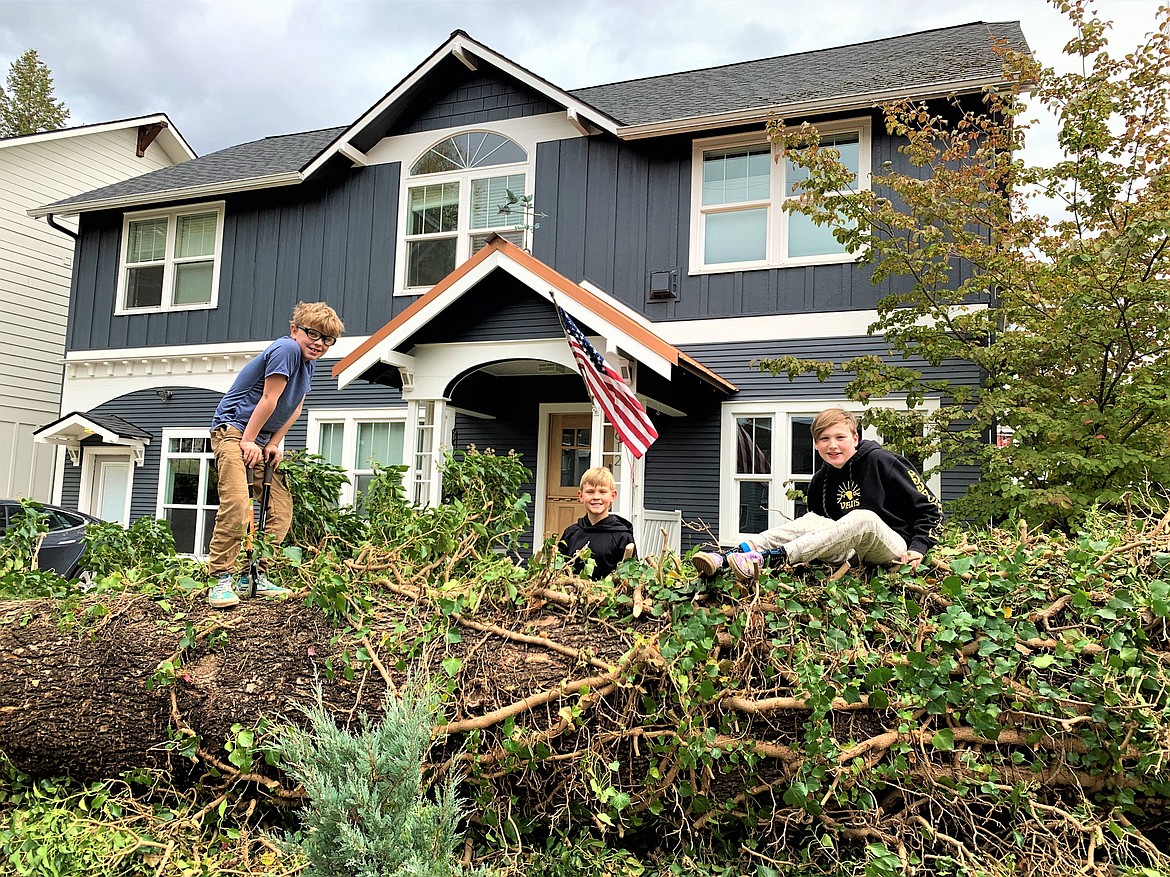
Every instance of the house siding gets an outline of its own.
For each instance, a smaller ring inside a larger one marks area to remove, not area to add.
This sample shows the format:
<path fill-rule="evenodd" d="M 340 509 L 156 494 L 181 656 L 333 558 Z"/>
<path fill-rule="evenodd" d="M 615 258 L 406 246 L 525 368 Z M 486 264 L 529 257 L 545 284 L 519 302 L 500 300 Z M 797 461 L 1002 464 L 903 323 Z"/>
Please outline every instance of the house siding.
<path fill-rule="evenodd" d="M 124 129 L 77 135 L 23 144 L 16 142 L 0 146 L 0 333 L 20 355 L 9 358 L 0 376 L 0 496 L 29 496 L 46 502 L 51 498 L 54 448 L 33 441 L 32 431 L 59 416 L 59 408 L 74 241 L 42 220 L 35 220 L 26 215 L 29 209 L 173 164 L 156 143 L 140 158 L 136 157 L 137 127 Z M 74 227 L 72 219 L 62 223 Z"/>
<path fill-rule="evenodd" d="M 445 89 L 430 92 L 427 104 L 394 126 L 389 133 L 399 134 L 487 124 L 501 120 L 545 114 L 564 110 L 546 98 L 506 77 L 474 73 L 458 65 L 460 69 L 451 72 L 444 83 Z"/>

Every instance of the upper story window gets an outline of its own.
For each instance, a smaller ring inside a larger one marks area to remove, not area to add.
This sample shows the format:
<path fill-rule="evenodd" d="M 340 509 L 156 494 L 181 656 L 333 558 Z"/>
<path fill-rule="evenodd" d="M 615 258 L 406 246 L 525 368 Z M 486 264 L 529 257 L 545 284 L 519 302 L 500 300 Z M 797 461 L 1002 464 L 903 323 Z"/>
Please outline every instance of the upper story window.
<path fill-rule="evenodd" d="M 123 230 L 117 313 L 214 307 L 217 295 L 224 207 L 222 203 L 126 215 Z"/>
<path fill-rule="evenodd" d="M 808 173 L 787 160 L 767 141 L 754 134 L 695 141 L 693 159 L 691 246 L 691 272 L 699 273 L 804 264 L 850 261 L 854 258 L 834 238 L 831 226 L 819 226 L 802 214 L 783 211 L 783 201 L 800 196 L 796 186 Z M 868 119 L 820 126 L 821 144 L 841 151 L 841 161 L 857 175 L 854 187 L 868 187 L 871 141 Z"/>
<path fill-rule="evenodd" d="M 524 217 L 518 212 L 500 213 L 511 191 L 517 198 L 527 194 L 528 152 L 514 141 L 496 133 L 480 131 L 456 134 L 428 148 L 411 167 L 405 188 L 405 228 L 399 262 L 403 273 L 402 288 L 411 293 L 438 283 L 458 265 L 482 248 L 492 233 L 499 233 L 520 247 L 525 245 Z"/>

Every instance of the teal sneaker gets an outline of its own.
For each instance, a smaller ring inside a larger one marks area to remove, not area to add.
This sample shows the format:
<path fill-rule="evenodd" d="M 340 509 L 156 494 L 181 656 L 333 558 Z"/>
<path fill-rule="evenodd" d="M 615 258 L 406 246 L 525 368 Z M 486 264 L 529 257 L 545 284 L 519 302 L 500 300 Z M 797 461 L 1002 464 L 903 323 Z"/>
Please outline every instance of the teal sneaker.
<path fill-rule="evenodd" d="M 226 571 L 218 576 L 216 582 L 210 589 L 208 595 L 208 604 L 213 608 L 221 609 L 235 607 L 239 602 L 239 598 L 234 588 L 235 574 Z"/>
<path fill-rule="evenodd" d="M 255 592 L 256 596 L 265 597 L 273 597 L 288 595 L 291 591 L 271 581 L 264 572 L 260 572 L 257 576 L 255 584 Z M 250 583 L 241 585 L 242 593 L 246 593 L 250 594 Z"/>

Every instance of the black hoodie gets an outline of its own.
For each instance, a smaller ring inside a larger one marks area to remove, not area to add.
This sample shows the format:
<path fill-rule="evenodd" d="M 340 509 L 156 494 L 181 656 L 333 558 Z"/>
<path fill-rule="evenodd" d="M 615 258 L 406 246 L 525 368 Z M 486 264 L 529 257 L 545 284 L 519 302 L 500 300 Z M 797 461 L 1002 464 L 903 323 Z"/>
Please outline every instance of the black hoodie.
<path fill-rule="evenodd" d="M 585 547 L 590 546 L 591 556 L 595 561 L 594 578 L 600 578 L 612 572 L 621 560 L 626 546 L 634 542 L 631 522 L 620 516 L 611 513 L 594 524 L 590 523 L 588 515 L 584 515 L 575 523 L 566 528 L 557 549 L 562 555 L 571 556 Z M 581 564 L 579 560 L 575 567 L 580 574 Z"/>
<path fill-rule="evenodd" d="M 873 511 L 906 541 L 908 550 L 924 554 L 936 544 L 943 517 L 941 505 L 911 463 L 903 457 L 885 449 L 872 440 L 860 440 L 854 454 L 844 466 L 839 468 L 823 464 L 813 476 L 808 488 L 808 507 L 811 512 L 837 520 L 850 511 L 861 509 Z"/>

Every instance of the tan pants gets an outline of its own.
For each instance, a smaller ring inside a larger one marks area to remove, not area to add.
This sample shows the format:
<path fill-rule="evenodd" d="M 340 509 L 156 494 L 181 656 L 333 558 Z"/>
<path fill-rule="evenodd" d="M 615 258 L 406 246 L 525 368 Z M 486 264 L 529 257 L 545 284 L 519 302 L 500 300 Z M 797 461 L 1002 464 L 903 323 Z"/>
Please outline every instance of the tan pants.
<path fill-rule="evenodd" d="M 218 471 L 219 504 L 209 551 L 208 572 L 213 576 L 237 570 L 239 555 L 249 522 L 253 515 L 253 505 L 248 489 L 249 473 L 244 464 L 240 444 L 242 432 L 234 427 L 224 426 L 211 431 L 211 444 Z M 282 542 L 291 525 L 293 508 L 292 499 L 284 483 L 281 473 L 276 471 L 271 482 L 269 506 L 265 529 L 277 546 Z M 256 497 L 260 498 L 263 479 L 263 466 L 257 466 L 250 473 Z"/>
<path fill-rule="evenodd" d="M 867 510 L 854 510 L 836 521 L 810 512 L 786 524 L 768 530 L 747 540 L 754 548 L 763 550 L 784 546 L 789 560 L 794 563 L 818 560 L 839 563 L 849 558 L 854 551 L 862 562 L 885 564 L 899 560 L 907 551 L 906 541 L 875 513 Z"/>

